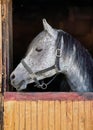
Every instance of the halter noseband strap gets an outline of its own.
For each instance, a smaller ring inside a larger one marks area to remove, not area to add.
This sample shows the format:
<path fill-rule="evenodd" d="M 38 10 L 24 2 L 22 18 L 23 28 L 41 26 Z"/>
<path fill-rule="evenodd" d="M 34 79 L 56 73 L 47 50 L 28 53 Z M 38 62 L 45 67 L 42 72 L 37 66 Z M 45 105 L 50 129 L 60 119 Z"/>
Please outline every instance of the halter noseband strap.
<path fill-rule="evenodd" d="M 40 74 L 45 73 L 53 69 L 55 69 L 57 72 L 58 74 L 61 70 L 60 69 L 60 63 L 59 65 L 60 60 L 59 62 L 61 55 L 61 38 L 63 34 L 63 33 L 64 32 L 60 31 L 59 30 L 56 42 L 57 47 L 56 52 L 56 57 L 55 64 L 52 66 L 43 70 L 39 71 L 35 73 L 33 72 L 31 68 L 27 65 L 24 59 L 21 60 L 21 62 L 24 67 L 30 75 L 31 79 L 33 79 L 36 84 L 36 86 L 40 88 L 45 89 L 47 88 L 47 84 L 48 85 L 54 80 L 56 76 L 54 77 L 53 78 L 53 79 L 49 81 L 49 82 L 45 84 L 44 81 L 41 85 L 40 83 L 37 79 L 37 75 Z"/>

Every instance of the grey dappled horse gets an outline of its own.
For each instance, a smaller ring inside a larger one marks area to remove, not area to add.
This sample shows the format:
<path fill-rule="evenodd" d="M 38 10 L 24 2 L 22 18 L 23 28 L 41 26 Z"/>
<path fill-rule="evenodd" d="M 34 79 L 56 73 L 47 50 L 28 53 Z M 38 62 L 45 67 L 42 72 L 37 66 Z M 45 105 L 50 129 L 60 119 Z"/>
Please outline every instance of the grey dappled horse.
<path fill-rule="evenodd" d="M 62 73 L 65 75 L 68 82 L 70 86 L 72 91 L 82 92 L 86 92 L 93 91 L 93 60 L 92 58 L 86 49 L 75 39 L 69 34 L 61 30 L 54 29 L 47 23 L 45 19 L 43 19 L 43 23 L 44 29 L 39 35 L 37 35 L 31 43 L 31 44 L 24 59 L 21 60 L 21 61 L 12 73 L 10 77 L 11 83 L 17 90 L 21 90 L 26 88 L 27 86 L 27 84 L 35 82 L 37 86 L 42 88 L 46 88 L 48 84 L 52 82 L 53 81 L 55 77 L 50 81 L 49 82 L 45 84 L 44 82 L 40 84 L 39 80 L 47 78 L 57 74 Z"/>

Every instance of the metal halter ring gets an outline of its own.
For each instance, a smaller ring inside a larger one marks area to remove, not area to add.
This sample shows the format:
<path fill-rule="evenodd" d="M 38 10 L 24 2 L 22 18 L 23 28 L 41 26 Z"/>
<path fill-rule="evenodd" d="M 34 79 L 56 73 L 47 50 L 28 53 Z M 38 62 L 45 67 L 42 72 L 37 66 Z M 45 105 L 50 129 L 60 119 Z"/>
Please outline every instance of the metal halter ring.
<path fill-rule="evenodd" d="M 39 86 L 40 88 L 44 90 L 45 89 L 47 89 L 47 84 L 43 83 L 40 85 Z"/>
<path fill-rule="evenodd" d="M 56 57 L 61 57 L 61 49 L 56 49 Z"/>
<path fill-rule="evenodd" d="M 47 89 L 47 84 L 43 82 L 44 83 L 42 83 L 38 85 L 37 84 L 33 86 L 36 87 L 40 88 L 44 90 L 45 89 Z"/>

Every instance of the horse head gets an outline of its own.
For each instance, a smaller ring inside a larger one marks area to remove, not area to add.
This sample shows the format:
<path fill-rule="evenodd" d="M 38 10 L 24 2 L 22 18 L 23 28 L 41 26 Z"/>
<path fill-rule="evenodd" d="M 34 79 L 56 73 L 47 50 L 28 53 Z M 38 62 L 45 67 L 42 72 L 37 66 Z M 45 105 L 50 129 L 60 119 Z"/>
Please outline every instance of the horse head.
<path fill-rule="evenodd" d="M 31 43 L 29 47 L 26 55 L 24 59 L 22 59 L 22 60 L 11 74 L 10 77 L 11 83 L 17 90 L 21 90 L 26 88 L 27 86 L 27 84 L 32 83 L 36 81 L 37 82 L 42 79 L 53 76 L 56 72 L 56 71 L 55 67 L 54 66 L 55 64 L 56 53 L 56 49 L 55 42 L 57 38 L 58 32 L 49 25 L 45 19 L 43 19 L 43 22 L 44 30 L 35 37 Z M 51 70 L 47 68 L 51 68 Z M 42 71 L 43 70 L 45 71 Z"/>

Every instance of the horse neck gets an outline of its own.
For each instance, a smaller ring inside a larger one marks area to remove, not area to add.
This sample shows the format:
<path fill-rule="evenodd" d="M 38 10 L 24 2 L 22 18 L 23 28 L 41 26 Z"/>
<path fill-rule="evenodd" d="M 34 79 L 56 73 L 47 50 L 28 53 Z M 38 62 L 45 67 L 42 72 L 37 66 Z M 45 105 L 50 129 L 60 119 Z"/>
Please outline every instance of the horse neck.
<path fill-rule="evenodd" d="M 92 92 L 93 90 L 92 85 L 93 87 L 93 75 L 92 77 L 89 73 L 89 68 L 93 73 L 93 61 L 91 57 L 87 51 L 81 46 L 79 42 L 74 39 L 70 36 L 67 37 L 69 37 L 67 41 L 65 36 L 64 41 L 65 39 L 65 41 L 62 49 L 63 53 L 61 60 L 61 65 L 62 65 L 61 67 L 62 71 L 66 76 L 69 83 L 73 91 L 81 91 L 79 92 L 90 91 L 92 89 Z M 88 60 L 89 63 L 85 62 Z M 71 39 L 69 39 L 70 37 Z M 70 42 L 68 41 L 70 40 Z M 90 85 L 90 89 L 89 87 Z"/>

